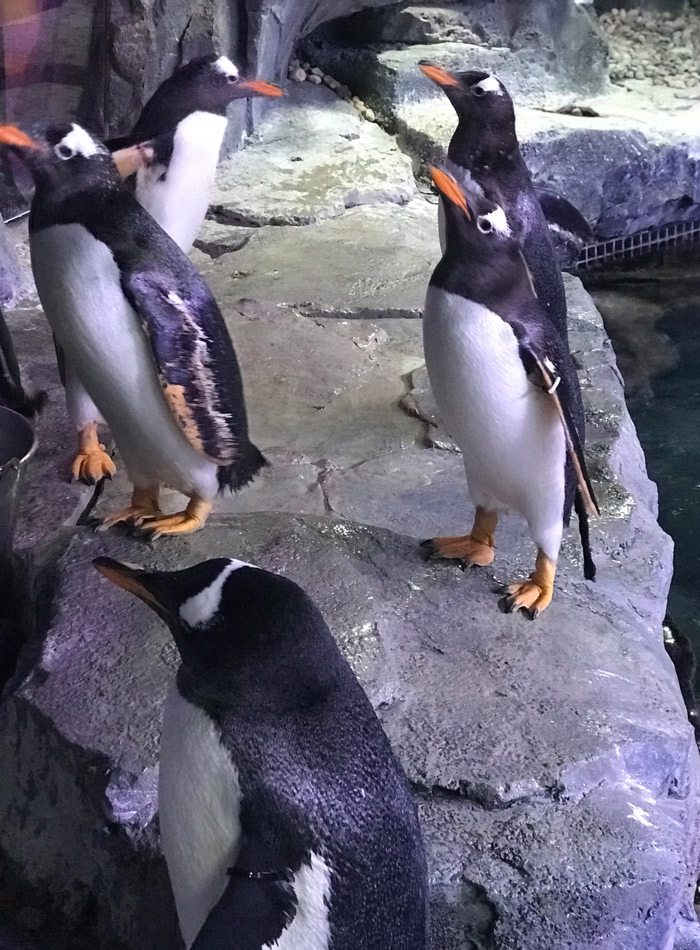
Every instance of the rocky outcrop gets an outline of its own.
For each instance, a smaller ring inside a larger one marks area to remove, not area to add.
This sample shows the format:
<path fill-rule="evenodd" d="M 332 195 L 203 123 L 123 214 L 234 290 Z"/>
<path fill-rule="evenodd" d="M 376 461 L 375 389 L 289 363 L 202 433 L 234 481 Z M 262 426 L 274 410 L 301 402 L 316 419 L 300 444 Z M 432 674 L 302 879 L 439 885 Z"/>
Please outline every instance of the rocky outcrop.
<path fill-rule="evenodd" d="M 604 512 L 592 529 L 599 574 L 595 585 L 583 580 L 575 528 L 565 538 L 556 601 L 535 623 L 497 612 L 494 585 L 531 570 L 532 547 L 518 518 L 503 519 L 494 567 L 463 573 L 453 565 L 422 563 L 418 539 L 463 528 L 470 521 L 461 459 L 435 412 L 423 365 L 419 314 L 426 282 L 438 254 L 434 206 L 410 188 L 392 138 L 374 127 L 362 128 L 330 92 L 300 88 L 269 126 L 283 136 L 278 157 L 263 128 L 242 157 L 243 188 L 235 194 L 225 167 L 216 212 L 193 255 L 222 306 L 243 370 L 253 436 L 273 465 L 237 497 L 221 499 L 205 532 L 151 546 L 113 531 L 100 535 L 76 524 L 76 495 L 24 506 L 19 537 L 32 559 L 39 606 L 34 632 L 0 708 L 0 850 L 27 902 L 49 906 L 51 927 L 39 932 L 44 945 L 55 945 L 71 919 L 67 947 L 112 950 L 135 946 L 169 950 L 178 945 L 173 907 L 158 843 L 156 784 L 160 708 L 176 660 L 169 634 L 146 608 L 106 583 L 89 565 L 98 553 L 169 569 L 217 555 L 237 556 L 289 575 L 310 590 L 370 696 L 414 787 L 430 857 L 434 950 L 532 950 L 573 946 L 580 950 L 690 950 L 700 938 L 691 907 L 698 864 L 698 754 L 660 631 L 672 566 L 671 543 L 655 523 L 656 495 L 624 403 L 621 380 L 599 316 L 577 279 L 567 278 L 572 342 L 586 402 L 589 462 Z M 58 481 L 55 457 L 39 456 L 28 474 L 28 500 Z M 118 506 L 130 489 L 121 467 L 117 478 L 82 508 L 100 513 Z M 49 336 L 27 330 L 17 340 L 34 367 L 49 359 Z M 371 134 L 374 187 L 359 189 L 356 207 L 343 207 L 363 161 Z M 283 177 L 289 201 L 276 225 L 268 191 L 253 180 L 254 168 L 268 183 Z M 53 417 L 39 423 L 40 440 L 59 439 L 60 401 Z M 16 317 L 23 323 L 38 319 L 29 309 Z"/>

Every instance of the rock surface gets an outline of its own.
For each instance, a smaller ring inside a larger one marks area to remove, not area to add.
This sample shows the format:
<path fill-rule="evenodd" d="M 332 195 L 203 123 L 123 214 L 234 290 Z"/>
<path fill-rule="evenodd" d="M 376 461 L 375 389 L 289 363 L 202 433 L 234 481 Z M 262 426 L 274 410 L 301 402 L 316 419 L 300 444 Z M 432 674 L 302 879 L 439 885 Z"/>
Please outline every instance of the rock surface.
<path fill-rule="evenodd" d="M 589 463 L 604 512 L 591 531 L 599 572 L 596 585 L 583 581 L 575 525 L 566 535 L 555 602 L 536 623 L 498 612 L 493 585 L 531 571 L 533 551 L 520 520 L 504 518 L 493 568 L 462 573 L 455 565 L 422 563 L 416 540 L 466 528 L 470 515 L 461 460 L 439 420 L 426 383 L 417 315 L 437 250 L 433 207 L 415 192 L 406 205 L 386 195 L 403 173 L 389 137 L 375 138 L 377 188 L 357 208 L 340 208 L 365 132 L 349 142 L 341 174 L 332 134 L 323 139 L 325 160 L 314 157 L 314 175 L 330 184 L 314 203 L 314 223 L 272 225 L 267 190 L 253 182 L 231 200 L 230 219 L 244 207 L 262 226 L 210 224 L 194 257 L 219 299 L 243 366 L 253 436 L 274 465 L 236 498 L 222 499 L 203 533 L 150 545 L 115 531 L 99 534 L 73 523 L 97 499 L 91 492 L 80 512 L 70 486 L 56 480 L 63 404 L 55 395 L 50 434 L 57 448 L 29 471 L 30 498 L 20 528 L 40 595 L 34 632 L 0 706 L 0 846 L 5 870 L 24 886 L 28 907 L 50 905 L 50 922 L 74 920 L 67 947 L 103 950 L 140 946 L 163 950 L 177 946 L 176 925 L 164 866 L 158 852 L 156 773 L 160 707 L 176 658 L 168 634 L 144 607 L 100 578 L 88 562 L 99 553 L 165 568 L 221 554 L 249 559 L 297 579 L 315 596 L 385 725 L 415 789 L 430 855 L 433 915 L 432 950 L 529 950 L 575 946 L 579 950 L 687 950 L 700 942 L 691 904 L 698 865 L 698 754 L 660 631 L 672 566 L 671 542 L 655 524 L 656 494 L 624 403 L 621 380 L 598 314 L 577 279 L 567 278 L 572 342 L 586 401 Z M 33 374 L 51 371 L 50 340 L 33 309 L 11 314 L 23 327 L 18 339 Z M 308 172 L 285 145 L 280 151 L 288 191 L 308 195 Z M 251 144 L 243 165 L 270 181 L 270 140 L 263 134 Z M 357 292 L 355 275 L 390 275 L 393 269 L 403 279 L 395 286 Z M 129 490 L 122 470 L 93 510 L 111 510 Z M 48 484 L 72 493 L 40 501 Z M 327 101 L 341 123 L 351 120 L 343 106 Z M 300 110 L 291 102 L 289 121 L 300 122 Z M 298 217 L 304 198 L 284 212 Z M 37 937 L 59 942 L 46 928 Z M 282 276 L 273 283 L 273 260 Z"/>

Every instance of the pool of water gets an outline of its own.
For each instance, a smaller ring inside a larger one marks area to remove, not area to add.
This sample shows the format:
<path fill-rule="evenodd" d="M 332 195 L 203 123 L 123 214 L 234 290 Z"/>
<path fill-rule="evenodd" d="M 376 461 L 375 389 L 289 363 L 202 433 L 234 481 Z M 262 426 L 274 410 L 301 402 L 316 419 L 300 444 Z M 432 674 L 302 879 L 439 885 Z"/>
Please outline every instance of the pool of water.
<path fill-rule="evenodd" d="M 700 263 L 630 274 L 608 274 L 589 287 L 603 315 L 625 379 L 627 402 L 646 456 L 649 475 L 659 486 L 659 522 L 675 541 L 674 575 L 669 601 L 669 613 L 675 623 L 692 641 L 696 655 L 700 659 Z M 696 692 L 700 684 L 699 672 L 696 676 Z"/>

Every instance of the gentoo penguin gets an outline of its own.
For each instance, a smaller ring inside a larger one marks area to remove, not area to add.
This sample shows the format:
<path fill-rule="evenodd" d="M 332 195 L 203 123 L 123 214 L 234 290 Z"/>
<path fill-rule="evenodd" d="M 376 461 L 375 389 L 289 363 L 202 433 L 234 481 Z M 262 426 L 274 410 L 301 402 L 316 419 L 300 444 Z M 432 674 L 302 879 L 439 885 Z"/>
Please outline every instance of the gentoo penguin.
<path fill-rule="evenodd" d="M 494 558 L 494 535 L 499 511 L 513 509 L 525 517 L 537 549 L 536 568 L 527 580 L 507 585 L 503 605 L 509 611 L 524 608 L 533 619 L 550 603 L 563 530 L 575 500 L 583 549 L 585 578 L 595 578 L 588 537 L 588 514 L 598 510 L 583 456 L 584 426 L 583 406 L 577 374 L 566 342 L 549 320 L 534 291 L 532 278 L 503 208 L 488 198 L 466 173 L 459 182 L 445 170 L 432 169 L 433 180 L 444 200 L 446 223 L 446 250 L 431 279 L 425 302 L 423 329 L 426 364 L 433 391 L 442 419 L 462 450 L 469 492 L 477 511 L 470 535 L 436 538 L 422 543 L 427 554 L 487 566 Z"/>
<path fill-rule="evenodd" d="M 226 108 L 234 99 L 258 96 L 280 97 L 284 92 L 279 86 L 257 79 L 243 79 L 237 68 L 227 57 L 211 54 L 189 62 L 161 84 L 144 107 L 131 133 L 124 137 L 106 142 L 123 176 L 136 175 L 135 192 L 137 199 L 184 251 L 189 251 L 205 217 L 214 183 L 219 154 L 227 125 Z"/>
<path fill-rule="evenodd" d="M 483 71 L 452 72 L 438 66 L 422 63 L 420 67 L 424 74 L 440 86 L 452 104 L 458 116 L 458 125 L 448 147 L 448 159 L 455 165 L 469 172 L 475 184 L 488 194 L 505 212 L 516 237 L 520 242 L 540 302 L 563 337 L 567 335 L 567 311 L 563 280 L 543 211 L 536 195 L 530 174 L 521 154 L 515 128 L 515 116 L 512 100 L 505 87 L 495 76 Z M 444 252 L 444 238 L 441 233 L 441 244 Z M 445 209 L 441 201 L 441 216 Z M 580 213 L 571 208 L 580 219 Z"/>
<path fill-rule="evenodd" d="M 206 215 L 227 122 L 226 108 L 235 99 L 258 96 L 278 97 L 284 93 L 280 87 L 258 79 L 242 79 L 237 68 L 227 57 L 210 54 L 190 62 L 161 84 L 144 108 L 130 135 L 107 142 L 122 177 L 133 177 L 136 198 L 185 252 L 189 251 Z M 78 435 L 78 451 L 72 465 L 73 478 L 91 483 L 114 474 L 116 467 L 98 439 L 97 430 L 102 418 L 64 354 L 57 355 L 66 392 L 69 417 Z"/>
<path fill-rule="evenodd" d="M 188 950 L 423 950 L 427 947 L 427 868 L 416 811 L 405 777 L 365 693 L 337 647 L 322 616 L 307 594 L 291 580 L 236 560 L 217 558 L 175 572 L 151 572 L 101 556 L 92 563 L 110 580 L 141 598 L 169 625 L 182 661 L 164 708 L 159 769 L 159 824 L 182 935 Z"/>
<path fill-rule="evenodd" d="M 0 126 L 0 142 L 10 145 L 24 160 L 34 177 L 36 187 L 29 221 L 31 260 L 38 293 L 54 334 L 87 394 L 110 426 L 134 487 L 132 505 L 104 520 L 105 527 L 124 520 L 155 536 L 194 531 L 206 521 L 217 489 L 242 487 L 266 462 L 249 439 L 241 378 L 233 347 L 214 299 L 195 267 L 123 185 L 108 150 L 76 124 L 49 130 L 43 142 L 34 141 L 13 126 Z M 158 508 L 158 492 L 162 482 L 190 498 L 186 510 L 167 517 Z"/>

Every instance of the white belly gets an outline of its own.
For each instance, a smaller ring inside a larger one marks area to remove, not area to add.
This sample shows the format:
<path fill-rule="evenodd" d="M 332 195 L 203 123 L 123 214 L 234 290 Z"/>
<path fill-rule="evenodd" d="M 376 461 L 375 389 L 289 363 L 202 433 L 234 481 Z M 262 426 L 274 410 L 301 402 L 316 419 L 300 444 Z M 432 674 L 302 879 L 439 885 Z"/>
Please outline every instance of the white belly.
<path fill-rule="evenodd" d="M 462 450 L 469 488 L 473 503 L 497 510 L 513 509 L 526 517 L 535 539 L 554 560 L 558 552 L 564 502 L 565 436 L 555 407 L 547 395 L 528 380 L 518 353 L 517 341 L 509 325 L 486 307 L 431 286 L 427 294 L 423 325 L 425 357 L 431 385 L 443 421 Z"/>
<path fill-rule="evenodd" d="M 121 291 L 118 268 L 109 249 L 78 224 L 52 226 L 31 236 L 32 265 L 38 292 L 47 318 L 75 373 L 111 429 L 132 481 L 141 486 L 162 482 L 186 494 L 194 491 L 206 498 L 214 497 L 217 489 L 216 466 L 197 453 L 180 430 L 163 397 L 147 339 L 136 315 Z"/>
<path fill-rule="evenodd" d="M 167 171 L 160 165 L 142 168 L 137 172 L 136 196 L 141 204 L 180 247 L 186 253 L 190 250 L 205 217 L 214 183 L 219 154 L 227 122 L 227 118 L 204 112 L 195 112 L 182 121 L 175 132 L 173 150 Z"/>
<path fill-rule="evenodd" d="M 159 818 L 163 850 L 175 899 L 181 932 L 188 949 L 228 884 L 227 869 L 235 864 L 240 833 L 240 791 L 237 769 L 220 742 L 218 733 L 211 719 L 200 708 L 184 700 L 173 683 L 166 702 L 163 721 L 159 775 Z"/>

